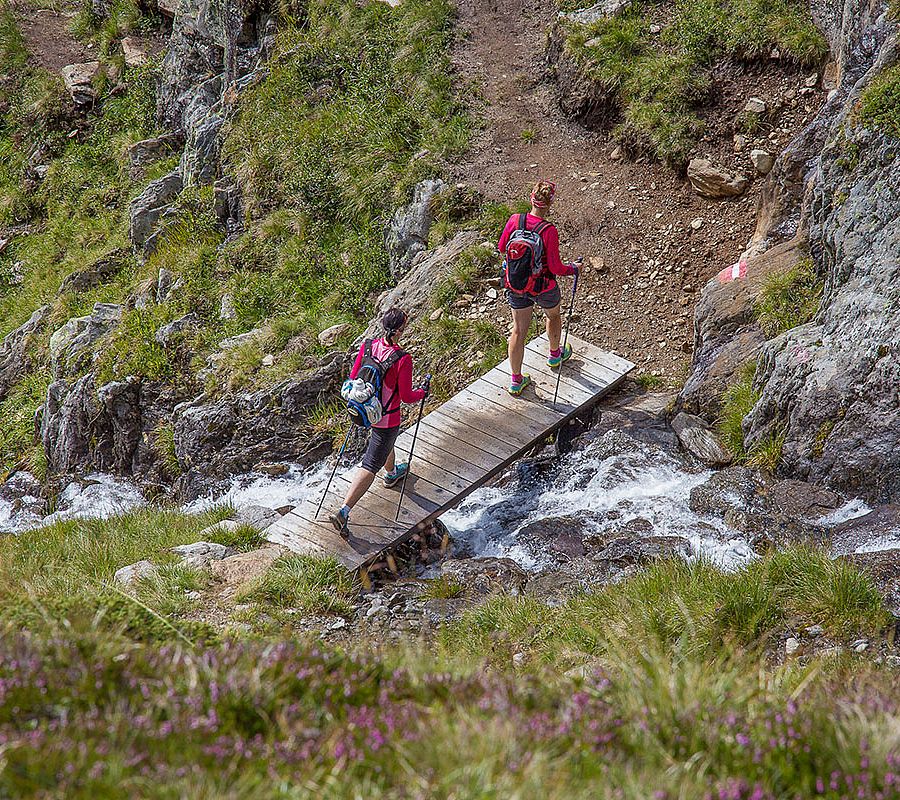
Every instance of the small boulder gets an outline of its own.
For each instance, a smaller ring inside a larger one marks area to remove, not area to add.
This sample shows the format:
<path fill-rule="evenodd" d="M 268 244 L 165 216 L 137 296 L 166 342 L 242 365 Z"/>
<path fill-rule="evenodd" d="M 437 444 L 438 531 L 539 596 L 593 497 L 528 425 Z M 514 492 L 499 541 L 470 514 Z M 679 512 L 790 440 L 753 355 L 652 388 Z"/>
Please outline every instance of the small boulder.
<path fill-rule="evenodd" d="M 171 551 L 178 555 L 186 565 L 197 568 L 206 567 L 210 562 L 222 560 L 233 552 L 223 545 L 218 543 L 203 541 L 200 541 L 190 544 L 173 547 Z"/>
<path fill-rule="evenodd" d="M 147 63 L 148 59 L 148 55 L 142 41 L 135 37 L 127 36 L 123 38 L 121 43 L 126 66 L 131 67 L 138 67 Z"/>
<path fill-rule="evenodd" d="M 329 347 L 334 345 L 351 330 L 352 326 L 348 323 L 340 323 L 329 327 L 319 333 L 317 338 L 320 344 L 326 347 Z"/>
<path fill-rule="evenodd" d="M 757 172 L 762 175 L 766 175 L 774 168 L 775 159 L 773 155 L 767 151 L 762 149 L 753 149 L 750 153 L 750 159 Z"/>
<path fill-rule="evenodd" d="M 72 64 L 62 68 L 62 75 L 66 90 L 76 105 L 91 105 L 97 97 L 94 82 L 101 70 L 101 65 L 99 61 Z"/>
<path fill-rule="evenodd" d="M 262 531 L 278 520 L 281 516 L 276 510 L 262 505 L 247 505 L 239 508 L 234 515 L 234 520 L 240 524 L 247 525 Z"/>
<path fill-rule="evenodd" d="M 793 637 L 789 637 L 785 643 L 785 653 L 788 657 L 794 654 L 800 649 L 800 642 L 797 638 Z"/>
<path fill-rule="evenodd" d="M 749 182 L 745 175 L 732 172 L 711 162 L 707 159 L 695 158 L 690 161 L 687 171 L 688 178 L 693 188 L 697 194 L 712 199 L 720 199 L 740 195 L 747 189 Z"/>
<path fill-rule="evenodd" d="M 762 99 L 758 97 L 751 97 L 745 105 L 744 111 L 749 113 L 758 114 L 762 114 L 766 112 L 768 107 L 767 103 Z"/>
<path fill-rule="evenodd" d="M 191 312 L 167 324 L 160 327 L 156 332 L 154 337 L 156 341 L 164 347 L 168 347 L 174 337 L 191 329 L 197 327 L 200 323 L 200 319 L 197 314 Z"/>
<path fill-rule="evenodd" d="M 139 179 L 147 167 L 175 153 L 182 144 L 182 138 L 177 133 L 169 133 L 140 141 L 128 147 L 125 152 L 125 157 L 129 165 L 130 176 L 135 179 Z"/>
<path fill-rule="evenodd" d="M 147 185 L 143 192 L 132 201 L 129 207 L 129 237 L 135 249 L 143 249 L 147 241 L 153 233 L 163 214 L 171 205 L 184 186 L 180 171 L 176 170 Z"/>
<path fill-rule="evenodd" d="M 151 577 L 157 573 L 158 567 L 147 560 L 142 560 L 121 568 L 114 573 L 114 580 L 118 583 L 124 586 L 129 587 L 139 580 Z"/>
<path fill-rule="evenodd" d="M 514 594 L 521 594 L 527 580 L 527 573 L 511 559 L 490 557 L 445 561 L 441 568 L 441 574 L 465 587 L 469 593 L 485 595 L 495 592 Z"/>
<path fill-rule="evenodd" d="M 671 423 L 682 447 L 703 463 L 712 466 L 724 466 L 731 463 L 733 456 L 721 442 L 716 434 L 704 420 L 691 414 L 682 411 L 675 416 Z"/>

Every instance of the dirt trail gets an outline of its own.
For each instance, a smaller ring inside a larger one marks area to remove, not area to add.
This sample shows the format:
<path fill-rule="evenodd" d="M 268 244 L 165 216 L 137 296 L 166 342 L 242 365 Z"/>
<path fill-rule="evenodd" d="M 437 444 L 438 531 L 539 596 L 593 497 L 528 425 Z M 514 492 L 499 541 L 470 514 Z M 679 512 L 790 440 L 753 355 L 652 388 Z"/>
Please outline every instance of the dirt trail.
<path fill-rule="evenodd" d="M 634 361 L 645 371 L 672 378 L 685 376 L 693 343 L 692 320 L 695 295 L 709 277 L 737 259 L 752 234 L 759 180 L 741 200 L 711 203 L 693 194 L 683 179 L 664 165 L 612 160 L 613 143 L 567 119 L 558 108 L 556 89 L 545 62 L 546 34 L 555 17 L 555 2 L 537 6 L 517 0 L 459 0 L 460 23 L 464 33 L 456 53 L 456 65 L 463 75 L 474 80 L 483 98 L 476 110 L 487 120 L 458 176 L 492 199 L 511 203 L 526 197 L 530 186 L 539 176 L 558 182 L 558 193 L 553 219 L 559 227 L 563 260 L 600 258 L 605 267 L 586 270 L 573 329 L 575 333 Z M 509 315 L 502 300 L 496 310 L 499 319 Z M 521 134 L 525 129 L 535 132 L 530 144 Z"/>

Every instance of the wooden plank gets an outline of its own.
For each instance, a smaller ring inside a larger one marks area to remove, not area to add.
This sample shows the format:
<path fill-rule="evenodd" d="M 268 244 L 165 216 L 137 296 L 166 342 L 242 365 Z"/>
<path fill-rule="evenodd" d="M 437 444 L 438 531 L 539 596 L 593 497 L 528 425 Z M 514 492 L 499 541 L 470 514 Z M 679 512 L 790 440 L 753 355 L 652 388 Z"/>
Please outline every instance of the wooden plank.
<path fill-rule="evenodd" d="M 372 507 L 378 514 L 387 518 L 395 518 L 398 502 L 400 498 L 399 488 L 396 492 L 390 489 L 386 489 L 376 481 L 364 496 L 372 499 L 379 498 L 379 508 Z M 443 501 L 424 496 L 417 491 L 413 481 L 409 481 L 407 486 L 403 501 L 404 507 L 422 514 L 423 519 L 441 507 Z M 335 482 L 344 485 L 344 492 L 350 483 L 343 478 L 336 477 Z M 432 487 L 428 487 L 424 492 L 430 495 Z"/>
<path fill-rule="evenodd" d="M 512 447 L 541 434 L 547 427 L 547 423 L 538 423 L 521 416 L 514 418 L 500 409 L 483 404 L 466 407 L 458 404 L 448 415 L 442 411 L 432 414 L 431 424 L 438 422 L 457 431 L 465 428 L 471 431 L 493 450 L 503 448 L 503 446 Z"/>
<path fill-rule="evenodd" d="M 566 414 L 562 411 L 554 409 L 531 396 L 513 397 L 509 394 L 505 386 L 498 387 L 480 378 L 445 404 L 453 409 L 459 406 L 470 408 L 484 408 L 486 403 L 496 406 L 502 414 L 512 417 L 523 416 L 532 421 L 545 426 L 552 425 Z"/>
<path fill-rule="evenodd" d="M 369 504 L 361 502 L 354 510 L 351 521 L 351 532 L 357 535 L 362 531 L 370 534 L 361 538 L 387 542 L 392 541 L 403 526 L 395 520 L 393 515 L 389 518 L 372 510 Z M 327 517 L 342 504 L 342 495 L 333 502 L 324 506 L 316 519 L 317 504 L 304 504 L 294 509 L 291 513 L 307 522 L 310 527 L 317 526 L 323 526 L 336 533 Z"/>
<path fill-rule="evenodd" d="M 458 424 L 449 418 L 435 415 L 433 419 L 424 420 L 421 427 L 442 432 L 458 441 L 479 449 L 486 454 L 502 460 L 509 457 L 518 450 L 517 442 L 505 441 L 492 437 L 481 430 L 477 430 L 460 423 Z M 486 419 L 483 423 L 485 428 L 489 427 L 490 421 Z"/>
<path fill-rule="evenodd" d="M 523 392 L 523 397 L 527 398 L 533 395 L 551 405 L 556 384 L 556 374 L 543 371 L 526 363 L 522 365 L 524 372 L 531 374 L 532 386 Z M 560 382 L 558 399 L 569 404 L 575 408 L 579 408 L 583 403 L 593 401 L 599 391 L 603 390 L 604 386 L 585 386 L 563 376 Z M 505 386 L 509 379 L 508 368 L 497 367 L 484 375 L 483 379 L 499 387 Z"/>
<path fill-rule="evenodd" d="M 419 437 L 435 446 L 445 450 L 451 449 L 462 458 L 482 470 L 489 470 L 505 460 L 502 456 L 485 452 L 464 442 L 457 439 L 451 435 L 423 423 L 419 430 Z"/>
<path fill-rule="evenodd" d="M 631 362 L 611 352 L 604 351 L 577 337 L 570 334 L 569 341 L 577 355 L 593 363 L 607 368 L 619 373 L 627 373 L 636 366 Z M 542 354 L 546 357 L 548 345 L 545 334 L 531 340 L 526 346 L 526 350 Z"/>
<path fill-rule="evenodd" d="M 416 439 L 413 463 L 423 460 L 427 463 L 445 470 L 447 474 L 467 484 L 479 478 L 483 470 L 453 453 L 448 452 L 426 440 L 420 436 Z M 413 438 L 413 432 L 411 428 L 398 438 L 397 448 L 398 456 L 402 461 L 408 461 Z"/>

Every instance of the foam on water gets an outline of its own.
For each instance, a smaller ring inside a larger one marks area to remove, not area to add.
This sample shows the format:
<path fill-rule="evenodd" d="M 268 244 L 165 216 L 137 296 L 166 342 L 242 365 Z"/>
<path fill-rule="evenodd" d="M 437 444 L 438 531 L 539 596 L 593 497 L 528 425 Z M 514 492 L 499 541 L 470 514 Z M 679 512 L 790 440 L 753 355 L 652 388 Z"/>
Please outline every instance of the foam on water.
<path fill-rule="evenodd" d="M 756 557 L 748 543 L 718 519 L 701 517 L 689 509 L 690 491 L 710 478 L 711 472 L 691 472 L 661 450 L 635 443 L 632 450 L 620 450 L 611 455 L 585 450 L 565 455 L 554 470 L 555 481 L 523 476 L 502 489 L 487 489 L 476 492 L 456 510 L 448 512 L 442 519 L 457 538 L 468 543 L 473 552 L 482 555 L 511 557 L 528 569 L 541 566 L 539 557 L 528 551 L 516 535 L 529 523 L 552 517 L 578 516 L 599 533 L 611 533 L 638 519 L 651 523 L 653 536 L 681 536 L 689 541 L 695 556 L 707 558 L 725 568 L 735 569 Z"/>
<path fill-rule="evenodd" d="M 274 509 L 286 506 L 296 506 L 323 490 L 334 462 L 324 461 L 309 468 L 304 468 L 298 465 L 291 465 L 285 474 L 278 476 L 273 476 L 257 473 L 251 473 L 233 477 L 227 489 L 213 492 L 184 506 L 183 511 L 190 513 L 197 513 L 217 506 L 228 505 L 237 508 L 252 505 L 259 505 Z"/>
<path fill-rule="evenodd" d="M 862 500 L 858 498 L 855 498 L 850 500 L 842 506 L 828 514 L 815 520 L 817 524 L 828 525 L 835 525 L 840 524 L 870 513 L 872 509 Z"/>

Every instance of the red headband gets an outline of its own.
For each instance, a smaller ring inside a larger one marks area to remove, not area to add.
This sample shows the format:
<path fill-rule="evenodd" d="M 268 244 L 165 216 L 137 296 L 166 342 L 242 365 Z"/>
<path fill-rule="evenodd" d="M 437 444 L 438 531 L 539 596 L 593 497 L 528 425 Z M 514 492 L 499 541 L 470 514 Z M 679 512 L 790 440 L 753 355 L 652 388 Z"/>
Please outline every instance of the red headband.
<path fill-rule="evenodd" d="M 535 193 L 531 192 L 531 201 L 535 208 L 546 208 L 553 202 L 556 192 L 556 184 L 552 182 L 548 182 L 551 190 L 549 201 L 539 201 L 535 199 Z"/>

